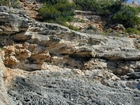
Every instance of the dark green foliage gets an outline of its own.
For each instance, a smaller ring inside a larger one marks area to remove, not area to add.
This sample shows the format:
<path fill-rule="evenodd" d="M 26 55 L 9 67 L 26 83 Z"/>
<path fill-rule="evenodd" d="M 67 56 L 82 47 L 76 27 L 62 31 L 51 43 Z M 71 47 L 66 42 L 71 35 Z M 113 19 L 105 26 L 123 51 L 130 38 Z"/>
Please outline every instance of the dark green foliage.
<path fill-rule="evenodd" d="M 119 23 L 117 24 L 122 24 L 127 28 L 133 28 L 138 25 L 140 24 L 140 18 L 137 16 L 140 11 L 140 7 L 136 8 L 126 5 L 125 6 L 122 2 L 128 1 L 126 0 L 122 0 L 118 1 L 110 0 L 74 0 L 74 4 L 69 3 L 69 1 L 67 0 L 39 0 L 44 3 L 44 7 L 43 7 L 39 9 L 39 13 L 42 15 L 44 20 L 47 21 L 52 22 L 56 22 L 62 24 L 67 21 L 71 21 L 73 20 L 74 10 L 75 9 L 90 11 L 92 11 L 96 13 L 96 14 L 103 15 L 109 18 L 110 16 L 110 20 L 109 23 L 112 24 Z"/>
<path fill-rule="evenodd" d="M 72 17 L 74 14 L 74 5 L 68 2 L 68 0 L 45 0 L 46 3 L 45 4 L 42 8 L 39 9 L 39 13 L 42 15 L 44 20 L 49 21 L 56 22 L 61 24 L 61 22 L 72 21 L 73 18 Z"/>
<path fill-rule="evenodd" d="M 109 17 L 111 17 L 111 21 L 112 23 L 116 23 L 123 24 L 126 28 L 130 27 L 134 27 L 139 24 L 140 24 L 140 18 L 137 16 L 140 11 L 140 7 L 136 8 L 132 7 L 128 5 L 123 4 L 122 2 L 126 2 L 127 0 L 114 1 L 112 0 L 97 0 L 99 1 L 95 0 L 74 0 L 75 4 L 76 4 L 76 8 L 79 9 L 85 10 L 92 11 L 96 12 L 96 14 L 105 15 Z"/>
<path fill-rule="evenodd" d="M 74 1 L 76 5 L 76 9 L 80 9 L 84 10 L 93 11 L 97 13 L 97 14 L 106 15 L 110 13 L 109 7 L 115 2 L 112 0 L 99 0 L 101 1 L 93 0 L 74 0 Z"/>
<path fill-rule="evenodd" d="M 69 0 L 39 0 L 44 3 L 45 2 L 49 4 L 54 5 L 60 3 L 64 4 L 69 2 L 67 1 Z"/>
<path fill-rule="evenodd" d="M 44 18 L 48 19 L 52 19 L 53 20 L 57 18 L 60 14 L 60 13 L 55 7 L 48 4 L 45 4 L 44 7 L 40 8 L 39 11 Z"/>
<path fill-rule="evenodd" d="M 77 10 L 78 9 L 87 10 L 94 10 L 95 9 L 97 4 L 96 0 L 74 0 L 74 1 L 76 5 Z M 94 7 L 94 8 L 93 9 L 93 7 Z"/>
<path fill-rule="evenodd" d="M 126 27 L 134 27 L 134 26 L 139 24 L 140 22 L 140 18 L 137 16 L 139 12 L 138 12 L 137 8 L 130 7 L 130 6 L 123 5 L 117 10 L 119 11 L 116 11 L 113 15 L 112 20 L 116 23 L 120 23 L 124 25 Z"/>

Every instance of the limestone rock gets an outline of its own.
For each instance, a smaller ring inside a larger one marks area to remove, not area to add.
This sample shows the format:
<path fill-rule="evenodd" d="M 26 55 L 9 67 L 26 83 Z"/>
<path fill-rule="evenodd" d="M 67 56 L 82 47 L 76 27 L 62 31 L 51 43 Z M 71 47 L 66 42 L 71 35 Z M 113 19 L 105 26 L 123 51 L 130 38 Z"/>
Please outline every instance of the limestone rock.
<path fill-rule="evenodd" d="M 13 88 L 9 90 L 9 96 L 13 98 L 16 104 L 22 103 L 23 104 L 33 104 L 31 103 L 37 104 L 39 103 L 40 105 L 49 104 L 58 104 L 58 103 L 66 105 L 67 104 L 83 104 L 83 103 L 91 105 L 103 104 L 107 105 L 118 104 L 130 104 L 139 105 L 139 102 L 140 94 L 139 90 L 126 88 L 118 88 L 117 86 L 112 88 L 110 84 L 110 87 L 106 86 L 99 83 L 87 82 L 86 82 L 81 79 L 81 80 L 62 75 L 63 73 L 54 72 L 42 71 L 37 71 L 35 72 L 30 74 L 25 78 L 21 77 L 17 77 L 14 84 L 13 83 Z"/>
<path fill-rule="evenodd" d="M 83 75 L 84 76 L 85 75 L 84 72 L 80 71 L 82 70 L 76 69 L 72 69 L 72 72 L 79 75 Z"/>
<path fill-rule="evenodd" d="M 5 57 L 4 62 L 5 65 L 9 67 L 15 67 L 20 61 L 15 58 L 15 56 L 11 56 L 9 57 Z"/>
<path fill-rule="evenodd" d="M 93 51 L 91 47 L 86 46 L 82 45 L 84 46 L 78 46 L 75 51 L 72 55 L 72 56 L 84 58 L 85 57 L 91 57 L 92 55 L 92 51 Z"/>
<path fill-rule="evenodd" d="M 17 49 L 15 50 L 16 56 L 16 58 L 21 61 L 26 59 L 30 57 L 31 56 L 31 52 L 29 50 L 25 49 Z"/>
<path fill-rule="evenodd" d="M 3 105 L 10 105 L 8 95 L 6 90 L 6 86 L 5 88 L 4 84 L 1 71 L 0 72 L 0 104 Z"/>
<path fill-rule="evenodd" d="M 134 73 L 130 73 L 126 74 L 130 77 L 127 78 L 132 79 L 140 79 L 140 72 L 132 72 Z"/>
<path fill-rule="evenodd" d="M 62 66 L 68 62 L 69 58 L 68 56 L 61 57 L 53 56 L 51 59 L 52 64 L 60 66 Z"/>
<path fill-rule="evenodd" d="M 91 59 L 91 60 L 85 63 L 84 65 L 85 69 L 93 70 L 94 69 L 105 69 L 103 70 L 107 69 L 107 64 L 105 60 L 101 59 Z"/>
<path fill-rule="evenodd" d="M 0 6 L 0 12 L 8 12 L 9 11 L 8 7 L 4 6 Z"/>
<path fill-rule="evenodd" d="M 13 14 L 11 14 L 7 13 L 11 10 L 7 11 L 9 10 L 7 8 L 9 7 L 0 7 L 1 8 L 0 11 L 1 9 L 0 16 L 1 20 L 0 21 L 1 25 L 0 23 L 0 30 L 1 28 L 0 34 L 7 34 L 7 35 L 18 32 L 22 31 L 26 31 L 28 29 L 29 25 L 28 25 L 30 22 L 28 18 L 26 17 L 20 16 Z"/>
<path fill-rule="evenodd" d="M 45 52 L 40 54 L 34 55 L 32 55 L 30 59 L 34 61 L 34 63 L 41 63 L 41 64 L 45 61 L 46 61 L 50 60 L 50 56 L 48 52 Z"/>
<path fill-rule="evenodd" d="M 10 105 L 9 100 L 9 99 L 6 88 L 4 84 L 3 77 L 3 73 L 5 70 L 6 69 L 4 65 L 3 64 L 2 58 L 1 57 L 1 53 L 0 56 L 0 104 L 3 105 Z"/>
<path fill-rule="evenodd" d="M 59 68 L 59 66 L 51 65 L 50 65 L 44 62 L 41 66 L 41 70 L 48 70 L 54 72 L 61 71 L 63 69 Z"/>
<path fill-rule="evenodd" d="M 24 49 L 22 45 L 16 45 L 14 46 L 6 46 L 2 49 L 5 51 L 4 64 L 9 67 L 15 67 L 19 62 L 20 64 L 20 61 L 24 60 L 30 57 L 31 56 L 31 52 L 26 49 Z"/>
<path fill-rule="evenodd" d="M 29 45 L 29 50 L 32 52 L 31 55 L 30 59 L 33 60 L 34 63 L 40 63 L 41 64 L 45 61 L 49 61 L 50 59 L 50 55 L 48 49 L 44 47 L 38 46 L 36 44 L 33 44 Z"/>
<path fill-rule="evenodd" d="M 0 45 L 3 46 L 2 51 L 0 51 L 2 58 L 3 62 L 0 61 L 0 64 L 3 70 L 4 64 L 7 68 L 5 73 L 4 71 L 4 76 L 5 84 L 9 84 L 7 87 L 9 96 L 12 100 L 12 105 L 26 105 L 30 104 L 43 105 L 54 104 L 52 105 L 60 104 L 65 105 L 69 104 L 74 105 L 92 105 L 96 104 L 101 105 L 118 105 L 122 104 L 133 105 L 139 105 L 140 101 L 139 89 L 140 56 L 140 52 L 139 37 L 132 37 L 134 38 L 126 37 L 106 36 L 95 34 L 90 34 L 73 31 L 66 27 L 56 24 L 52 23 L 38 22 L 28 17 L 25 10 L 19 10 L 12 8 L 8 8 L 0 5 Z M 4 101 L 8 103 L 9 100 L 4 85 L 2 77 L 2 73 L 0 70 L 0 84 L 2 83 L 0 91 L 1 98 L 0 99 L 0 104 L 3 104 Z M 25 3 L 22 1 L 26 7 L 23 9 L 35 10 L 34 5 L 36 5 L 37 0 L 30 0 Z M 86 19 L 91 19 L 94 21 L 100 21 L 100 17 L 92 16 L 94 17 L 86 17 Z M 22 72 L 17 72 L 20 68 Z M 91 12 L 87 12 L 87 14 L 91 14 Z M 86 14 L 85 11 L 81 13 Z M 121 30 L 124 28 L 120 26 Z"/>
<path fill-rule="evenodd" d="M 115 75 L 114 74 L 107 71 L 95 69 L 93 70 L 87 70 L 85 71 L 85 75 L 91 77 L 89 78 L 98 79 L 96 80 L 101 81 L 106 78 L 107 79 L 113 81 L 119 80 L 120 78 Z"/>
<path fill-rule="evenodd" d="M 30 64 L 25 62 L 21 62 L 17 65 L 16 66 L 17 68 L 28 71 L 40 70 L 42 65 L 43 64 L 36 64 L 32 63 Z"/>

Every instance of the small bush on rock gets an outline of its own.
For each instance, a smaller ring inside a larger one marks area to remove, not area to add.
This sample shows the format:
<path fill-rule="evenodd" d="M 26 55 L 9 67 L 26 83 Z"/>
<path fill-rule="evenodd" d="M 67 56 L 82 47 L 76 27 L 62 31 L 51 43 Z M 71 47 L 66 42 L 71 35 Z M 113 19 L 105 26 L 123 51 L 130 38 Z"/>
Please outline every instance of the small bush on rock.
<path fill-rule="evenodd" d="M 42 15 L 43 19 L 43 21 L 54 22 L 61 24 L 62 24 L 67 21 L 71 21 L 73 20 L 74 10 L 77 9 L 83 10 L 86 11 L 92 11 L 97 14 L 100 15 L 102 15 L 108 18 L 109 22 L 108 23 L 111 24 L 121 24 L 126 28 L 134 28 L 140 24 L 140 19 L 138 16 L 140 11 L 140 7 L 135 8 L 128 5 L 123 4 L 121 1 L 107 0 L 74 0 L 74 3 L 70 3 L 69 0 L 39 0 L 44 3 L 44 5 L 43 7 L 39 9 L 39 13 Z M 107 23 L 105 24 L 107 27 Z"/>
<path fill-rule="evenodd" d="M 68 21 L 72 21 L 74 13 L 74 5 L 68 2 L 68 0 L 48 0 L 44 1 L 46 2 L 43 7 L 39 9 L 39 13 L 43 16 L 43 20 L 47 21 L 51 21 L 59 23 Z"/>
<path fill-rule="evenodd" d="M 119 23 L 124 25 L 126 27 L 134 27 L 136 25 L 140 24 L 140 18 L 137 16 L 139 12 L 138 11 L 137 9 L 129 6 L 122 5 L 120 8 L 120 10 L 119 10 L 115 13 L 113 15 L 112 19 L 115 23 Z"/>

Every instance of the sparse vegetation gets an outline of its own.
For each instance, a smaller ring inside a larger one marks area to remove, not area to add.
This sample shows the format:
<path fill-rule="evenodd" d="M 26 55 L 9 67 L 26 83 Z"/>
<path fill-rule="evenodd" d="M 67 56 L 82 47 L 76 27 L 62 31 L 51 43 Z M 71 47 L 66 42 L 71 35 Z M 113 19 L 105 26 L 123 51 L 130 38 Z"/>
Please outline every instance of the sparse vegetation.
<path fill-rule="evenodd" d="M 138 29 L 132 28 L 127 28 L 126 31 L 127 33 L 140 35 L 140 31 Z"/>
<path fill-rule="evenodd" d="M 69 3 L 68 0 L 51 0 L 53 1 L 49 0 L 44 0 L 45 2 L 45 3 L 43 7 L 39 9 L 39 13 L 43 16 L 43 20 L 47 21 L 56 22 L 61 24 L 62 22 L 71 21 L 73 20 L 74 10 L 74 4 Z"/>
<path fill-rule="evenodd" d="M 0 6 L 5 6 L 14 7 L 18 5 L 18 0 L 0 0 Z"/>
<path fill-rule="evenodd" d="M 102 0 L 98 1 L 94 0 L 74 0 L 76 5 L 76 8 L 79 9 L 85 10 L 92 11 L 96 12 L 96 14 L 105 15 L 113 17 L 111 19 L 113 23 L 117 23 L 122 24 L 126 27 L 133 27 L 138 24 L 140 23 L 140 18 L 138 17 L 137 16 L 140 10 L 139 8 L 135 8 L 128 5 L 123 4 L 119 1 L 116 1 L 116 2 L 112 0 Z"/>
<path fill-rule="evenodd" d="M 74 1 L 76 5 L 76 9 L 79 9 L 87 11 L 93 11 L 97 13 L 98 14 L 104 15 L 108 15 L 109 13 L 110 12 L 108 7 L 109 7 L 115 2 L 112 0 L 99 0 L 101 1 L 93 0 L 74 0 Z"/>
<path fill-rule="evenodd" d="M 139 12 L 138 12 L 137 8 L 132 7 L 124 5 L 122 5 L 119 9 L 118 11 L 117 11 L 113 14 L 112 19 L 114 23 L 118 23 L 123 24 L 126 28 L 131 27 L 131 28 L 135 26 L 136 25 L 140 24 L 140 18 L 137 16 Z"/>
<path fill-rule="evenodd" d="M 122 24 L 125 28 L 129 28 L 129 30 L 130 30 L 131 27 L 131 32 L 132 34 L 132 32 L 136 33 L 139 33 L 139 29 L 138 31 L 137 28 L 134 28 L 140 24 L 140 17 L 139 19 L 138 15 L 140 11 L 140 7 L 137 8 L 133 7 L 132 7 L 128 5 L 123 4 L 124 0 L 122 1 L 105 0 L 99 0 L 101 1 L 93 0 L 74 0 L 74 1 L 76 5 L 76 9 L 79 9 L 83 10 L 92 11 L 96 12 L 96 14 L 107 16 L 108 18 L 110 17 L 109 25 L 110 24 L 116 24 L 114 23 Z M 135 31 L 132 31 L 132 29 L 135 29 Z M 130 31 L 128 31 L 126 32 L 130 32 Z"/>
<path fill-rule="evenodd" d="M 74 10 L 77 9 L 81 10 L 92 11 L 96 13 L 97 14 L 105 16 L 109 18 L 110 17 L 109 25 L 110 24 L 116 24 L 114 23 L 122 24 L 124 27 L 129 29 L 129 28 L 137 30 L 138 29 L 134 28 L 140 24 L 140 18 L 136 15 L 138 15 L 140 11 L 140 7 L 136 8 L 132 7 L 128 5 L 123 4 L 121 1 L 105 0 L 99 0 L 101 1 L 93 0 L 74 0 L 74 4 L 69 3 L 69 1 L 67 0 L 41 0 L 39 1 L 44 2 L 44 6 L 43 7 L 39 9 L 39 13 L 43 16 L 43 21 L 54 22 L 61 24 L 65 23 L 63 22 L 71 21 L 73 20 Z M 131 31 L 127 31 L 125 32 L 129 32 Z M 73 27 L 71 26 L 70 26 L 68 27 Z"/>
<path fill-rule="evenodd" d="M 80 29 L 72 25 L 68 25 L 67 23 L 63 22 L 62 25 L 67 27 L 73 30 L 78 31 Z"/>

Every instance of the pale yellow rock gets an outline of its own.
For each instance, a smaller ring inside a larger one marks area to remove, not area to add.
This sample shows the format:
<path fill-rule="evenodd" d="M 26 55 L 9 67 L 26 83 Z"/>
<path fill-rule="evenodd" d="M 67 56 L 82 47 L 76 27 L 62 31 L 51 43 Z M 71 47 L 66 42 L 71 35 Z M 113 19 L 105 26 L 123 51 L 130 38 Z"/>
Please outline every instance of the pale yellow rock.
<path fill-rule="evenodd" d="M 82 70 L 76 69 L 72 69 L 72 71 L 75 75 L 76 74 L 84 76 L 85 75 L 84 72 L 80 71 Z"/>
<path fill-rule="evenodd" d="M 41 67 L 41 70 L 49 70 L 54 72 L 58 71 L 62 71 L 61 70 L 58 66 L 52 65 L 48 65 L 48 64 L 44 62 Z"/>
<path fill-rule="evenodd" d="M 31 56 L 31 52 L 29 50 L 25 49 L 16 49 L 16 53 L 17 57 L 16 55 L 17 59 L 22 60 L 24 60 L 30 57 Z"/>
<path fill-rule="evenodd" d="M 107 67 L 107 63 L 102 61 L 100 61 L 97 59 L 91 59 L 91 60 L 85 63 L 84 65 L 85 69 L 90 69 L 88 70 L 97 69 L 106 69 Z"/>
<path fill-rule="evenodd" d="M 20 61 L 15 58 L 17 57 L 13 56 L 9 56 L 11 57 L 5 57 L 4 62 L 5 65 L 9 67 L 15 67 Z"/>
<path fill-rule="evenodd" d="M 69 60 L 68 56 L 58 57 L 60 56 L 54 56 L 51 58 L 51 62 L 55 65 L 61 66 L 68 62 L 68 58 Z"/>
<path fill-rule="evenodd" d="M 49 61 L 50 60 L 50 56 L 48 52 L 44 53 L 46 52 L 43 53 L 34 55 L 31 56 L 32 61 L 33 59 L 35 63 L 40 63 L 41 64 L 45 61 Z"/>

